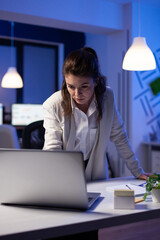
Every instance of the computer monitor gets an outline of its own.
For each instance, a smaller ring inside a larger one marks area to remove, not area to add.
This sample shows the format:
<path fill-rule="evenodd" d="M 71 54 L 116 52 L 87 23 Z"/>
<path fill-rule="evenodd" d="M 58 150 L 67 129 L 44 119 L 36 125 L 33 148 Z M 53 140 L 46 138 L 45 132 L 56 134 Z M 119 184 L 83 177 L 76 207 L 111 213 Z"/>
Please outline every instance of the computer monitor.
<path fill-rule="evenodd" d="M 3 123 L 3 105 L 4 104 L 0 103 L 0 125 L 4 124 Z"/>
<path fill-rule="evenodd" d="M 12 104 L 11 107 L 11 124 L 14 126 L 25 126 L 31 123 L 32 122 L 40 120 L 43 120 L 43 111 L 42 104 Z"/>

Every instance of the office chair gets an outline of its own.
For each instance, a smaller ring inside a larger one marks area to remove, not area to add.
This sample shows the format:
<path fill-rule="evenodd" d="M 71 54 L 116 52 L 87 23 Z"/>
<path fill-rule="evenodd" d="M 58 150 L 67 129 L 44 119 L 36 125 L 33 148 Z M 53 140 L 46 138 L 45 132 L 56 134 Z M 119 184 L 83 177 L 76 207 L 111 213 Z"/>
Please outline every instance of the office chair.
<path fill-rule="evenodd" d="M 4 124 L 0 125 L 0 148 L 13 148 L 20 149 L 20 146 L 18 138 L 17 132 L 14 126 L 7 124 Z"/>
<path fill-rule="evenodd" d="M 38 120 L 40 121 L 33 122 L 28 125 L 23 129 L 22 134 L 22 148 L 27 149 L 42 149 L 44 144 L 44 136 L 45 130 L 43 126 L 43 120 Z"/>

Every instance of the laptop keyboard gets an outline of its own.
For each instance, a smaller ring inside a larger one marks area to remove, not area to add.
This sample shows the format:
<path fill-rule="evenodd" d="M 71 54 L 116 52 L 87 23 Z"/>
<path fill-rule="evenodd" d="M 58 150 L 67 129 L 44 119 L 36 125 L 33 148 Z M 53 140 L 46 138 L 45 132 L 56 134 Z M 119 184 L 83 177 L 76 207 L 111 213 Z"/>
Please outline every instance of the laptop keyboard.
<path fill-rule="evenodd" d="M 93 198 L 92 197 L 88 197 L 88 203 L 90 203 L 91 202 Z"/>

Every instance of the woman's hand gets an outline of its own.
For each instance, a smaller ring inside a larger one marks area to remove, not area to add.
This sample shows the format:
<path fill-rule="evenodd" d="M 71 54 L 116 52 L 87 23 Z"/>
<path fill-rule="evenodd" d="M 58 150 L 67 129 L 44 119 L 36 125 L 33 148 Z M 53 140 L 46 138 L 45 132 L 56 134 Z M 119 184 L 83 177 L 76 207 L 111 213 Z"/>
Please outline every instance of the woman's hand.
<path fill-rule="evenodd" d="M 142 174 L 137 178 L 143 180 L 148 180 L 146 179 L 152 175 L 151 173 L 144 173 Z"/>

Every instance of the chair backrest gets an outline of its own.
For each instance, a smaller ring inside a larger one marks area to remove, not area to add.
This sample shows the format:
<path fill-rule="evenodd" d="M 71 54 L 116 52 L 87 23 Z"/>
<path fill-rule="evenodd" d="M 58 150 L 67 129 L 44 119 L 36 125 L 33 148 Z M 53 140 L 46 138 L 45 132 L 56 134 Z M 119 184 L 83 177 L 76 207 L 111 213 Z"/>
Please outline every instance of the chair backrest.
<path fill-rule="evenodd" d="M 14 126 L 7 124 L 2 124 L 4 125 L 0 125 L 0 148 L 14 148 L 19 149 L 20 147 L 20 146 L 17 133 L 16 128 Z"/>
<path fill-rule="evenodd" d="M 45 130 L 43 126 L 43 120 L 38 120 L 40 121 L 33 122 L 28 125 L 23 129 L 22 136 L 22 147 L 25 149 L 42 149 L 44 144 L 44 136 Z"/>

